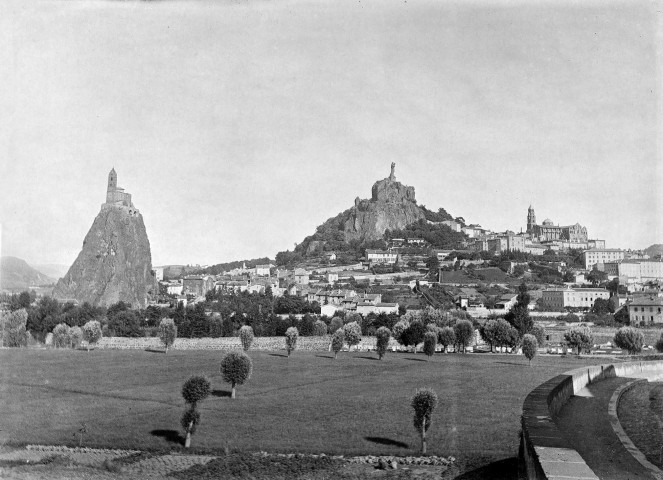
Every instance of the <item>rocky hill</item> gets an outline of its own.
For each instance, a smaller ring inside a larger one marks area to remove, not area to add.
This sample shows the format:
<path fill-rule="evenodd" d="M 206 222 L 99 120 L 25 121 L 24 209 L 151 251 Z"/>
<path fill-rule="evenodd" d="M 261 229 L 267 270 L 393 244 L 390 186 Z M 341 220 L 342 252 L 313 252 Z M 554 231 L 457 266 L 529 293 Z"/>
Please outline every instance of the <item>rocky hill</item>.
<path fill-rule="evenodd" d="M 0 257 L 0 289 L 13 292 L 25 290 L 34 287 L 53 284 L 55 279 L 44 274 L 32 267 L 26 262 L 19 258 L 9 256 Z"/>
<path fill-rule="evenodd" d="M 59 280 L 53 292 L 54 297 L 63 300 L 72 299 L 97 305 L 106 306 L 123 301 L 135 307 L 145 307 L 149 296 L 156 293 L 156 280 L 152 270 L 150 246 L 142 216 L 132 203 L 130 194 L 117 186 L 117 175 L 113 169 L 109 174 L 106 200 L 84 240 L 82 250 L 64 278 Z"/>
<path fill-rule="evenodd" d="M 404 185 L 396 180 L 395 173 L 395 165 L 392 163 L 392 171 L 388 177 L 378 181 L 372 186 L 372 194 L 370 199 L 361 199 L 357 196 L 353 207 L 328 220 L 316 229 L 316 233 L 308 237 L 296 247 L 295 251 L 307 255 L 313 254 L 321 250 L 325 247 L 335 249 L 339 248 L 340 244 L 370 244 L 383 239 L 386 231 L 402 231 L 407 227 L 421 221 L 430 220 L 434 221 L 449 220 L 454 218 L 441 208 L 439 213 L 435 213 L 428 210 L 423 206 L 417 206 L 414 187 Z"/>

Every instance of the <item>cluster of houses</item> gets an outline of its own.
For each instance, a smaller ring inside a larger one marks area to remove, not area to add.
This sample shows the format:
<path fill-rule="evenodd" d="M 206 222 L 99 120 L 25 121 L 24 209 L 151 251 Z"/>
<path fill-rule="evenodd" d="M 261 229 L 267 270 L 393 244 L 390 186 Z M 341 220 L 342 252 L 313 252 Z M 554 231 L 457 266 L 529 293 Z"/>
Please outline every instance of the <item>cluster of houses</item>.
<path fill-rule="evenodd" d="M 356 278 L 361 272 L 344 271 L 340 272 L 333 268 L 326 268 L 313 272 L 300 268 L 292 270 L 278 269 L 272 264 L 248 268 L 244 265 L 218 276 L 206 275 L 190 275 L 176 281 L 161 281 L 160 284 L 163 292 L 174 297 L 185 306 L 190 301 L 202 300 L 209 291 L 261 293 L 269 292 L 276 297 L 287 295 L 303 298 L 310 302 L 319 302 L 322 314 L 333 315 L 336 310 L 348 310 L 364 315 L 372 313 L 398 313 L 398 303 L 383 303 L 380 294 L 359 293 L 351 289 L 333 289 L 334 284 L 339 281 L 339 274 L 354 273 Z"/>

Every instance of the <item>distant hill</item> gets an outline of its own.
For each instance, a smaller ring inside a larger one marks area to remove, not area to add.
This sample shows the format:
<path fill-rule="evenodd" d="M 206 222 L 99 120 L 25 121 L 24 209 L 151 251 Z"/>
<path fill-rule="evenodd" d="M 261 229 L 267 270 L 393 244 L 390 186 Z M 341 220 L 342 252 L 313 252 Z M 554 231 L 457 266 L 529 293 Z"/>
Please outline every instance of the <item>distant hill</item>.
<path fill-rule="evenodd" d="M 0 257 L 0 289 L 14 292 L 24 290 L 35 287 L 52 284 L 56 281 L 56 279 L 45 275 L 29 265 L 23 260 L 19 258 L 8 256 Z"/>
<path fill-rule="evenodd" d="M 663 255 L 663 244 L 654 244 L 644 249 L 644 253 L 648 254 L 651 258 L 657 255 Z"/>
<path fill-rule="evenodd" d="M 36 264 L 32 267 L 40 272 L 50 277 L 57 279 L 64 277 L 68 271 L 70 266 L 69 265 L 51 264 Z"/>

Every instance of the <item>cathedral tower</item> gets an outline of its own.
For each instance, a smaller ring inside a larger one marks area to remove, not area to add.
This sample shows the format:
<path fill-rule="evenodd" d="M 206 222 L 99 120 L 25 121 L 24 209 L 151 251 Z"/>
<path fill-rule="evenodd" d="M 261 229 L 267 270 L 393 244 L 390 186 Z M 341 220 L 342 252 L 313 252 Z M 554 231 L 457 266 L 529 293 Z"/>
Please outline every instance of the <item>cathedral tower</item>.
<path fill-rule="evenodd" d="M 527 233 L 533 233 L 534 229 L 534 227 L 536 224 L 536 219 L 534 210 L 532 206 L 530 205 L 528 209 L 527 220 Z"/>

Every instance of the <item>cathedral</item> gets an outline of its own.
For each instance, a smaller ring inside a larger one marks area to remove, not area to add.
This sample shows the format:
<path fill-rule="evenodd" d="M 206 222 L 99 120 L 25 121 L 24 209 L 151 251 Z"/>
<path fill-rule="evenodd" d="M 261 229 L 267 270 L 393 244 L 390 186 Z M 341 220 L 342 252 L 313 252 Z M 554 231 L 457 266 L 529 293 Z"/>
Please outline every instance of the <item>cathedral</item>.
<path fill-rule="evenodd" d="M 588 240 L 587 228 L 577 223 L 569 226 L 564 226 L 554 225 L 550 219 L 545 219 L 541 225 L 536 223 L 536 217 L 533 207 L 530 205 L 528 209 L 527 220 L 527 233 L 540 242 L 546 241 L 557 240 L 565 241 L 573 243 L 586 243 Z"/>

